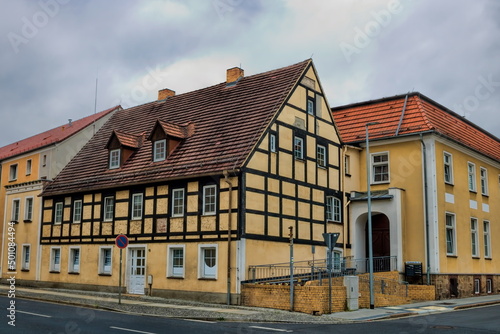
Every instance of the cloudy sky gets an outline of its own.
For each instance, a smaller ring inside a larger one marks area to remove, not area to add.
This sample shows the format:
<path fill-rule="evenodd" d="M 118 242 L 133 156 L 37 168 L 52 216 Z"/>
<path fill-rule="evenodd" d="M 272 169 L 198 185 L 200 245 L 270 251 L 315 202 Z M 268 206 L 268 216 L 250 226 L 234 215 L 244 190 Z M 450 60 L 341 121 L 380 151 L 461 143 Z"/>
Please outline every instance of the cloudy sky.
<path fill-rule="evenodd" d="M 331 106 L 335 106 L 417 91 L 462 115 L 494 135 L 500 138 L 500 0 L 422 0 L 418 1 L 390 0 L 357 1 L 353 0 L 188 0 L 110 1 L 54 0 L 4 0 L 0 17 L 0 147 L 5 145 L 93 113 L 97 78 L 97 111 L 119 104 L 128 107 L 156 99 L 158 89 L 169 88 L 179 94 L 225 81 L 225 69 L 240 65 L 250 75 L 289 65 L 312 57 Z"/>

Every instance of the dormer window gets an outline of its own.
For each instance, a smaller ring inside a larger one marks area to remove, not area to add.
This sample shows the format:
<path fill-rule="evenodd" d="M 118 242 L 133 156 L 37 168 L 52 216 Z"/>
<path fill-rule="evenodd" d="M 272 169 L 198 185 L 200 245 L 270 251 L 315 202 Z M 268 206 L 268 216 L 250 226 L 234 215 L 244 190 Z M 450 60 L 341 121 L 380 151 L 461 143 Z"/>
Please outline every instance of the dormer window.
<path fill-rule="evenodd" d="M 120 158 L 121 154 L 120 149 L 114 149 L 109 151 L 109 169 L 115 169 L 120 167 Z"/>
<path fill-rule="evenodd" d="M 154 142 L 154 153 L 153 151 L 154 160 L 155 162 L 160 161 L 162 161 L 166 159 L 166 146 L 167 144 L 166 139 L 161 139 L 163 140 L 158 140 Z"/>

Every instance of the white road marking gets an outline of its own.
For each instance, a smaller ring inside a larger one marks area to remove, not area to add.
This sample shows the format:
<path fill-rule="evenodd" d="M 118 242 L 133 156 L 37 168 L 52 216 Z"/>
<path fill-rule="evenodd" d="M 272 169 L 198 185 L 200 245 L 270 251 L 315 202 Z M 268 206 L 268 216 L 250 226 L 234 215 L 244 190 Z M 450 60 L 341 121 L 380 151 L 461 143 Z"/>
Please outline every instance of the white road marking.
<path fill-rule="evenodd" d="M 260 329 L 272 331 L 285 332 L 290 333 L 294 332 L 292 330 L 280 329 L 264 327 L 256 326 L 250 326 L 250 328 Z"/>
<path fill-rule="evenodd" d="M 184 319 L 182 320 L 194 322 L 207 323 L 217 323 L 214 321 L 210 321 L 195 319 Z"/>
<path fill-rule="evenodd" d="M 132 332 L 146 334 L 154 334 L 156 333 L 142 331 L 130 329 L 117 327 L 113 326 L 110 326 L 111 329 L 114 329 L 119 330 Z"/>
<path fill-rule="evenodd" d="M 24 311 L 20 311 L 18 310 L 15 312 L 20 313 L 27 314 L 41 317 L 50 318 L 53 316 L 41 314 L 28 312 Z"/>

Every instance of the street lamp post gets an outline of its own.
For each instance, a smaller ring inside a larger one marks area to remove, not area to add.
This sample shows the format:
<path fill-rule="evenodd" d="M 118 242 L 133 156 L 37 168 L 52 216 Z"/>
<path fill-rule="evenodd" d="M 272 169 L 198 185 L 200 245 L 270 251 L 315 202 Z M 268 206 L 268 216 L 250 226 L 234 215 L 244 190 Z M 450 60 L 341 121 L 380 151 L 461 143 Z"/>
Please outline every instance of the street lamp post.
<path fill-rule="evenodd" d="M 378 124 L 377 122 L 370 122 L 365 125 L 366 133 L 366 158 L 367 180 L 367 193 L 368 215 L 368 237 L 369 259 L 369 279 L 370 301 L 370 309 L 374 309 L 374 293 L 373 260 L 373 251 L 372 228 L 371 200 L 371 189 L 370 162 L 369 141 L 369 137 L 368 126 Z"/>

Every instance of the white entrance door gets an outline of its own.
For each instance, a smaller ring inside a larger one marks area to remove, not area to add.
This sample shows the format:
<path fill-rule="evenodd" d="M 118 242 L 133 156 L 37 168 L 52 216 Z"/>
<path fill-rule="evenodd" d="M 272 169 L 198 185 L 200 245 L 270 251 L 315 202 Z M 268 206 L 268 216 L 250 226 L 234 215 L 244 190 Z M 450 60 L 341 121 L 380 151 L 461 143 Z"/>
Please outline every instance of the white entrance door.
<path fill-rule="evenodd" d="M 128 292 L 132 294 L 144 294 L 145 282 L 145 248 L 131 248 L 129 253 L 130 257 L 130 262 L 128 274 Z"/>

